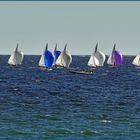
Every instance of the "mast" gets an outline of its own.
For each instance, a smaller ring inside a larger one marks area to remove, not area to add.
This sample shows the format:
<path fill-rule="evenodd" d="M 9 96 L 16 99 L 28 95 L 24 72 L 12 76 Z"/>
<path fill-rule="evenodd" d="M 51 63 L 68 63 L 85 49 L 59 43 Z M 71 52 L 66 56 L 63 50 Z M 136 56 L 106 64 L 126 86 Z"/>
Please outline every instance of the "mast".
<path fill-rule="evenodd" d="M 96 43 L 95 49 L 94 53 L 96 53 L 98 48 L 98 43 Z"/>
<path fill-rule="evenodd" d="M 116 48 L 116 44 L 114 44 L 113 49 L 112 53 L 113 52 L 114 52 Z"/>
<path fill-rule="evenodd" d="M 67 44 L 66 42 L 64 49 L 64 51 L 66 51 L 67 45 Z"/>
<path fill-rule="evenodd" d="M 17 53 L 18 49 L 18 42 L 15 50 Z"/>
<path fill-rule="evenodd" d="M 46 47 L 45 50 L 48 50 L 48 43 L 46 43 Z"/>
<path fill-rule="evenodd" d="M 55 46 L 54 53 L 55 53 L 57 49 L 57 42 Z"/>
<path fill-rule="evenodd" d="M 115 63 L 113 53 L 115 51 L 116 47 L 116 42 L 113 47 L 112 54 L 111 60 L 112 58 L 113 60 L 113 66 L 115 66 Z"/>
<path fill-rule="evenodd" d="M 95 48 L 93 55 L 93 62 L 96 68 L 97 66 L 95 62 L 95 57 L 94 59 L 95 55 L 96 51 L 97 52 L 98 47 L 98 43 L 97 41 Z"/>

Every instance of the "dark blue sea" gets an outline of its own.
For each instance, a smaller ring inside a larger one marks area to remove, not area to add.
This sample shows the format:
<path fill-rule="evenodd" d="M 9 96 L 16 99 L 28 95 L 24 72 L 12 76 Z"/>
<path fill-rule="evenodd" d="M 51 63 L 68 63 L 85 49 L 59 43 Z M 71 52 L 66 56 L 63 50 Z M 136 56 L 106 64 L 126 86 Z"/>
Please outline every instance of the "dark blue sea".
<path fill-rule="evenodd" d="M 105 66 L 97 69 L 94 74 L 90 75 L 75 74 L 71 73 L 66 69 L 56 69 L 49 71 L 38 67 L 39 56 L 25 56 L 24 58 L 23 65 L 16 67 L 9 66 L 7 63 L 9 56 L 0 56 L 0 139 L 13 140 L 140 140 L 140 69 L 131 64 L 134 56 L 125 56 L 123 66 L 111 67 L 105 64 Z M 76 67 L 83 68 L 87 67 L 87 62 L 90 56 L 73 56 L 73 61 L 71 67 L 76 68 Z"/>

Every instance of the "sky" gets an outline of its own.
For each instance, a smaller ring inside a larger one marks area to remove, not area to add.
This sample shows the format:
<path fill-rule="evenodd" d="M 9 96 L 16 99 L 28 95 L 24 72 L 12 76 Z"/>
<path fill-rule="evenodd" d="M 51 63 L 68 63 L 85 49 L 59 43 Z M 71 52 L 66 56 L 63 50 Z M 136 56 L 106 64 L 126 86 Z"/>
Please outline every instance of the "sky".
<path fill-rule="evenodd" d="M 53 52 L 56 42 L 59 50 L 63 50 L 65 43 L 67 43 L 67 49 L 71 54 L 76 55 L 90 55 L 94 50 L 95 45 L 98 41 L 98 49 L 106 54 L 110 54 L 112 50 L 114 43 L 116 43 L 116 48 L 120 51 L 125 55 L 135 55 L 140 52 L 140 1 L 111 1 L 113 2 L 105 1 L 53 1 L 41 1 L 43 2 L 35 1 L 6 1 L 8 2 L 1 1 L 0 4 L 0 54 L 10 54 L 15 48 L 17 43 L 19 43 L 19 48 L 26 54 L 42 54 L 46 44 L 48 42 L 50 50 Z"/>

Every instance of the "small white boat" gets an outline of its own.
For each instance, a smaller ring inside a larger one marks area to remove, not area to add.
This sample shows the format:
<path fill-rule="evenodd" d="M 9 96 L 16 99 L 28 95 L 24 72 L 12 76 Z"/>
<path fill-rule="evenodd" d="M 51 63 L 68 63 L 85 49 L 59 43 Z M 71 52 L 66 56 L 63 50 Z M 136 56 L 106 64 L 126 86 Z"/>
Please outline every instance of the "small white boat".
<path fill-rule="evenodd" d="M 72 62 L 72 57 L 70 53 L 66 50 L 67 46 L 67 44 L 65 44 L 64 50 L 63 50 L 56 61 L 56 63 L 55 63 L 57 66 L 64 67 L 68 68 Z"/>
<path fill-rule="evenodd" d="M 8 64 L 13 65 L 21 65 L 23 60 L 24 54 L 23 56 L 23 52 L 19 51 L 18 50 L 18 43 L 17 46 L 13 53 L 11 55 L 8 61 Z"/>
<path fill-rule="evenodd" d="M 98 42 L 95 47 L 95 49 L 93 53 L 90 57 L 90 58 L 88 62 L 88 66 L 92 67 L 103 66 L 105 61 L 105 57 L 106 58 L 104 53 L 100 51 L 98 51 Z"/>
<path fill-rule="evenodd" d="M 121 51 L 120 53 L 117 49 L 116 51 L 116 44 L 114 44 L 114 46 L 112 52 L 107 61 L 107 64 L 114 66 L 117 65 L 122 65 L 123 61 L 123 57 L 121 53 Z"/>
<path fill-rule="evenodd" d="M 133 61 L 132 60 L 132 64 L 136 66 L 140 66 L 140 54 L 137 54 Z"/>
<path fill-rule="evenodd" d="M 48 44 L 47 42 L 46 47 L 43 53 L 40 58 L 38 66 L 39 65 L 40 67 L 51 68 L 52 67 L 54 60 L 53 54 L 48 50 Z"/>

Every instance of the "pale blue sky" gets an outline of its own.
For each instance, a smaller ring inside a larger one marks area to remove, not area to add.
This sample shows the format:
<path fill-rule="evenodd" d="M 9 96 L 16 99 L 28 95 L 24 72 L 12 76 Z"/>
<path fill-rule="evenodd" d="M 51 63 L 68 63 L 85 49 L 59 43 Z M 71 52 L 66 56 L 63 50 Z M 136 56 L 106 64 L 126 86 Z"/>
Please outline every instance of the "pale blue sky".
<path fill-rule="evenodd" d="M 0 5 L 0 54 L 10 54 L 18 42 L 20 47 L 25 54 L 41 54 L 44 49 L 46 42 L 48 42 L 50 50 L 53 50 L 56 43 L 58 43 L 58 47 L 61 51 L 64 47 L 64 43 L 68 43 L 68 50 L 73 54 L 91 54 L 97 41 L 99 44 L 99 49 L 106 54 L 110 54 L 112 50 L 113 44 L 116 43 L 117 45 L 116 47 L 124 54 L 137 54 L 140 50 L 140 2 L 126 1 L 123 2 L 119 1 L 107 2 L 109 1 L 99 1 L 101 2 L 94 1 L 88 2 L 84 1 L 68 1 L 64 2 L 60 1 L 46 2 L 48 1 L 41 2 L 29 1 L 31 2 L 23 1 L 17 2 L 13 1 L 3 2 L 1 0 Z"/>

